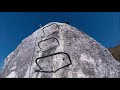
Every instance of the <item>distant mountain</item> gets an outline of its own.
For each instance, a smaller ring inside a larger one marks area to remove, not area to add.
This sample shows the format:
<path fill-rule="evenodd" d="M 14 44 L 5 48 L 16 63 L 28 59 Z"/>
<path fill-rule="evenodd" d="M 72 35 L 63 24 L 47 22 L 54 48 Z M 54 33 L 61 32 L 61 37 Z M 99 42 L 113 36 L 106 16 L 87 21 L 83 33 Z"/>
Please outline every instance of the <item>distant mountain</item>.
<path fill-rule="evenodd" d="M 120 61 L 120 45 L 115 47 L 109 49 L 109 50 L 112 54 L 113 56 L 116 60 Z"/>
<path fill-rule="evenodd" d="M 14 51 L 9 54 L 5 60 L 1 75 L 5 78 L 120 78 L 120 62 L 114 59 L 114 58 L 108 50 L 95 40 L 80 30 L 70 25 L 65 23 L 51 22 L 37 30 L 34 33 L 23 40 Z"/>
<path fill-rule="evenodd" d="M 0 73 L 0 78 L 2 78 L 1 71 Z"/>

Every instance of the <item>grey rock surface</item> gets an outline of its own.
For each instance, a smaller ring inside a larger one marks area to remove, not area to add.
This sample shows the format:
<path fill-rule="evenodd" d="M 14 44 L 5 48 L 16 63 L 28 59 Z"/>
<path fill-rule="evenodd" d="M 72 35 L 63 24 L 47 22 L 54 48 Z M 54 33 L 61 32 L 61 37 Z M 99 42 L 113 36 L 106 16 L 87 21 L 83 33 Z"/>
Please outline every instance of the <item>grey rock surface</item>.
<path fill-rule="evenodd" d="M 120 76 L 120 63 L 114 59 L 110 52 L 108 50 L 95 40 L 83 32 L 72 26 L 64 23 L 52 22 L 48 24 L 35 31 L 33 34 L 24 39 L 14 51 L 8 55 L 4 62 L 4 65 L 1 74 L 3 78 L 119 78 Z"/>

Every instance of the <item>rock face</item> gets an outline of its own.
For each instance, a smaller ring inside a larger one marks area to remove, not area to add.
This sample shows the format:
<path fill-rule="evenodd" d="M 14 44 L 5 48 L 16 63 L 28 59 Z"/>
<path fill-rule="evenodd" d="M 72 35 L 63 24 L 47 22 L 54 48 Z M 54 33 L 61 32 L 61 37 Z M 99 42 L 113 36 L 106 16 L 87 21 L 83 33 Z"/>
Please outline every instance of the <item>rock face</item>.
<path fill-rule="evenodd" d="M 4 62 L 4 66 L 1 74 L 3 78 L 119 78 L 120 76 L 120 63 L 114 59 L 109 51 L 104 47 L 89 36 L 84 33 L 76 28 L 64 23 L 52 22 L 34 32 L 33 34 L 24 39 L 18 47 L 6 58 Z"/>

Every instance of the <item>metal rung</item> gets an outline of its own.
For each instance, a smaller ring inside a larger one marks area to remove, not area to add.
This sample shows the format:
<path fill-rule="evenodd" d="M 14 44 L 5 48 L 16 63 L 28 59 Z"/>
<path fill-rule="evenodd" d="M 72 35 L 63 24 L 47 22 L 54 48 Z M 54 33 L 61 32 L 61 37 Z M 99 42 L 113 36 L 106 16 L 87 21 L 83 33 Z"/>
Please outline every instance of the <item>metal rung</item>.
<path fill-rule="evenodd" d="M 45 56 L 40 57 L 36 59 L 36 63 L 39 68 L 38 70 L 35 70 L 35 72 L 39 72 L 50 73 L 54 73 L 63 68 L 67 67 L 72 64 L 71 58 L 70 57 L 68 53 L 63 52 L 60 52 L 56 53 Z M 68 64 L 58 68 L 58 69 L 51 71 L 46 71 L 42 70 L 41 66 L 39 65 L 37 61 L 40 59 L 45 58 L 56 55 L 58 54 L 63 54 L 67 55 L 68 59 L 69 59 L 69 63 Z"/>
<path fill-rule="evenodd" d="M 38 46 L 41 52 L 42 50 L 41 46 L 40 48 L 40 43 L 41 43 L 48 40 L 53 39 L 57 41 L 57 45 L 53 47 L 52 47 L 48 49 L 54 48 L 60 45 L 60 44 L 57 38 L 52 38 L 54 37 L 43 40 L 39 42 L 38 41 Z"/>
<path fill-rule="evenodd" d="M 44 27 L 43 28 L 42 30 L 45 36 L 45 32 L 44 29 L 55 24 L 57 27 L 59 31 L 59 25 L 55 23 L 53 23 L 49 25 Z"/>

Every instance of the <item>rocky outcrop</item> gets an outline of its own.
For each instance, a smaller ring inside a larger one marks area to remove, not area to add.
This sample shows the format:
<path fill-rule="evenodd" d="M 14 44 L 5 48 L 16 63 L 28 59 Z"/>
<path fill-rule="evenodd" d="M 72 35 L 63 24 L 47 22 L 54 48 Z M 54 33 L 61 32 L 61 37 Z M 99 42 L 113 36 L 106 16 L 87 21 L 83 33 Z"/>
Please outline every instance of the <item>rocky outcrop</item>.
<path fill-rule="evenodd" d="M 64 23 L 52 22 L 34 32 L 33 34 L 24 39 L 18 47 L 5 59 L 4 66 L 2 72 L 2 76 L 5 78 L 119 78 L 120 76 L 120 63 L 114 59 L 110 52 L 108 50 L 95 40 L 83 32 L 72 26 Z"/>

